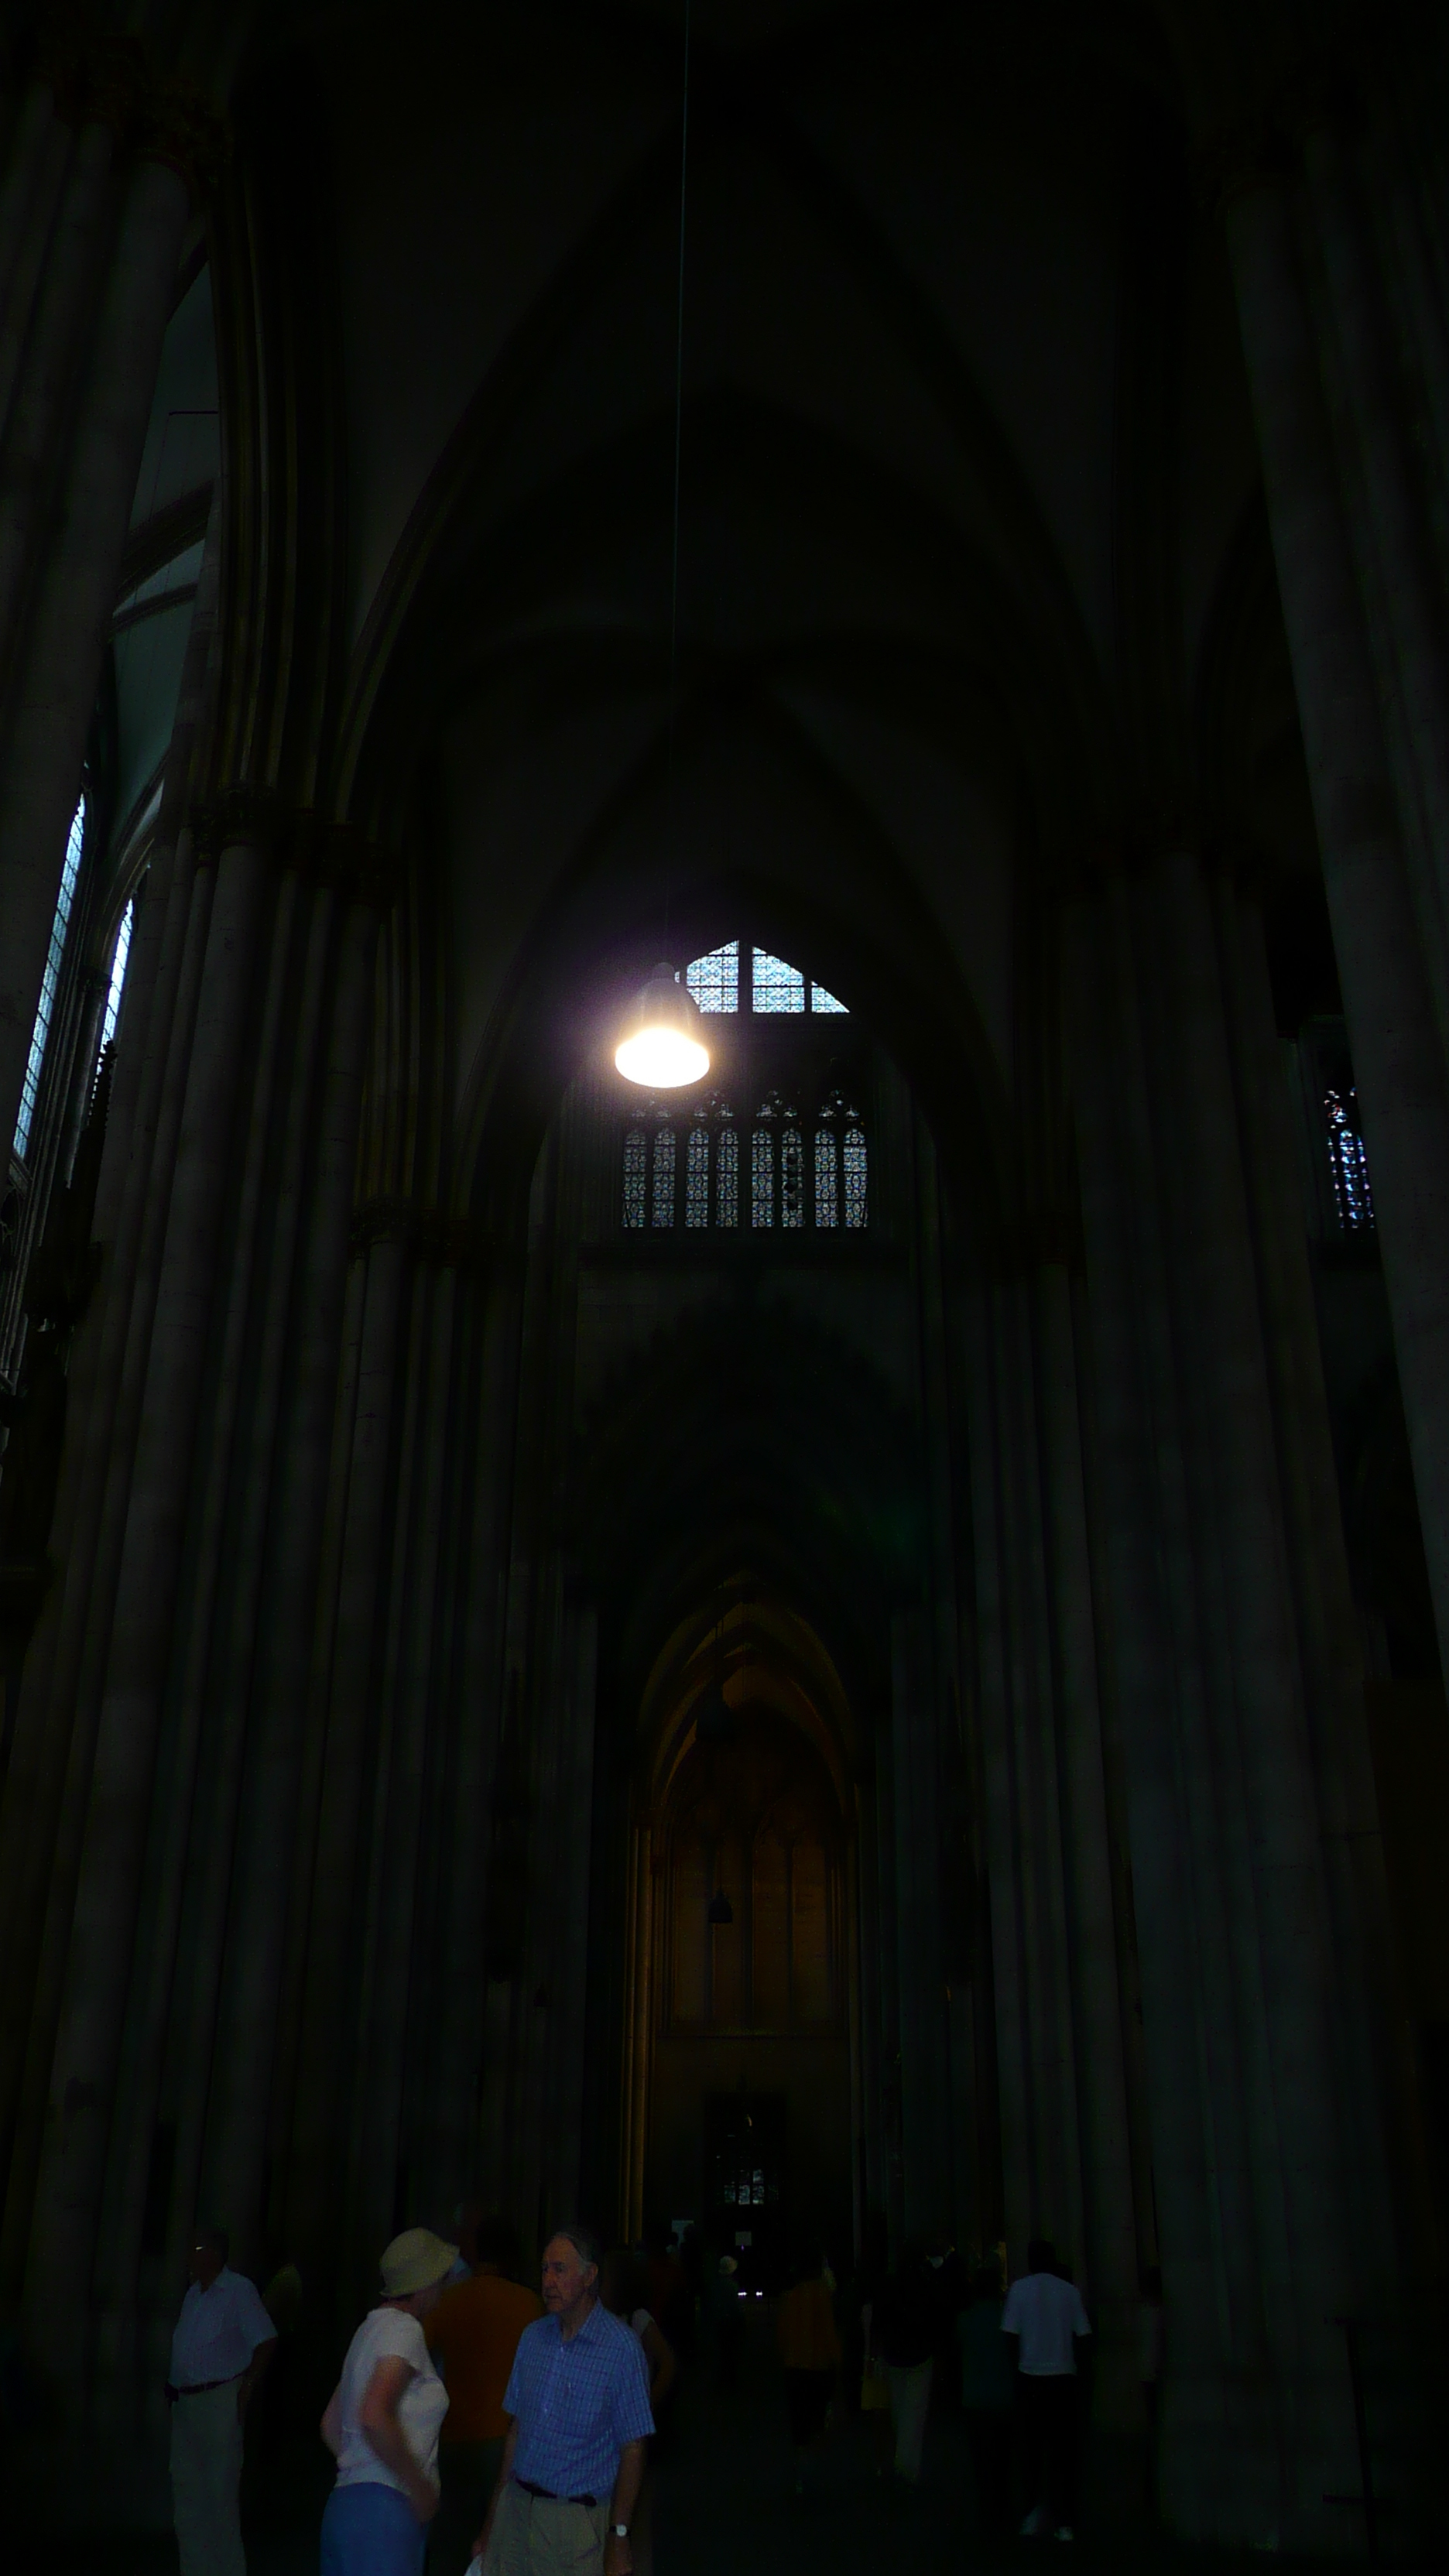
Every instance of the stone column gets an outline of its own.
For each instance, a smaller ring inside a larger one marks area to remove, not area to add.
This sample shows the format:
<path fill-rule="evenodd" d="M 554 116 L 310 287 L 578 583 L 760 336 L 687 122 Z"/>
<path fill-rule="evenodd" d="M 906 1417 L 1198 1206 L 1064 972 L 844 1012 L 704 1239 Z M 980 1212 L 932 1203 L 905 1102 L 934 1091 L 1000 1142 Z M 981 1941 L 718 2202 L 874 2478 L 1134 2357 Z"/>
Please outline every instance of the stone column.
<path fill-rule="evenodd" d="M 1406 852 L 1412 864 L 1417 913 L 1435 994 L 1441 1048 L 1449 1061 L 1449 658 L 1443 632 L 1444 603 L 1437 594 L 1432 533 L 1421 500 L 1417 463 L 1403 425 L 1390 311 L 1372 242 L 1343 151 L 1330 127 L 1312 129 L 1304 145 L 1313 237 L 1321 268 L 1319 335 L 1324 377 L 1337 418 L 1340 485 L 1384 711 L 1387 745 L 1394 759 Z"/>
<path fill-rule="evenodd" d="M 1413 904 L 1364 623 L 1338 488 L 1288 205 L 1280 185 L 1261 177 L 1239 187 L 1228 202 L 1227 225 L 1285 618 L 1343 995 L 1361 1103 L 1441 1653 L 1449 1670 L 1449 1233 L 1449 1091 L 1429 972 Z"/>
<path fill-rule="evenodd" d="M 20 107 L 0 209 L 0 437 L 5 436 L 42 278 L 48 274 L 52 232 L 71 161 L 71 128 L 56 114 L 50 85 L 39 80 L 31 85 Z M 8 488 L 7 473 L 0 480 Z"/>
<path fill-rule="evenodd" d="M 1156 2188 L 1169 2328 L 1164 2494 L 1181 2527 L 1204 2533 L 1321 2533 L 1323 2488 L 1349 2436 L 1346 2377 L 1328 2315 L 1351 2299 L 1362 2268 L 1354 2223 L 1351 2080 L 1339 2027 L 1327 1856 L 1282 1495 L 1280 1449 L 1294 1427 L 1277 1416 L 1212 903 L 1197 862 L 1182 853 L 1106 890 L 1075 928 L 1072 970 L 1074 1079 L 1098 1387 L 1096 1446 L 1104 1508 L 1108 1647 L 1126 1743 Z"/>
<path fill-rule="evenodd" d="M 32 549 L 46 542 L 58 493 L 63 492 L 72 396 L 88 334 L 94 326 L 106 255 L 115 226 L 118 191 L 115 135 L 107 122 L 85 124 L 69 156 L 61 202 L 47 240 L 31 326 L 15 356 L 9 420 L 0 461 L 0 664 L 12 687 L 18 677 L 17 658 L 24 653 L 28 592 L 37 570 Z"/>
<path fill-rule="evenodd" d="M 901 2109 L 904 2179 L 904 2224 L 909 2235 L 933 2232 L 949 2222 L 950 2204 L 945 1985 L 941 1931 L 939 1801 L 936 1767 L 936 1713 L 925 1611 L 915 1608 L 898 1610 L 892 1622 L 892 1746 Z"/>
<path fill-rule="evenodd" d="M 130 175 L 108 291 L 100 315 L 67 469 L 63 508 L 41 582 L 8 734 L 0 811 L 0 1128 L 8 1137 L 13 1127 L 49 936 L 69 819 L 73 809 L 168 312 L 188 209 L 188 188 L 177 170 L 158 160 L 142 159 Z"/>
<path fill-rule="evenodd" d="M 1037 1272 L 1033 1311 L 1056 1710 L 1056 1750 L 1065 1852 L 1065 1919 L 1072 2004 L 1084 2232 L 1081 2259 L 1099 2339 L 1096 2420 L 1137 2430 L 1142 2414 L 1137 2351 L 1138 2233 L 1132 2162 L 1119 1964 L 1120 1946 L 1111 1858 L 1099 1691 L 1097 1627 L 1084 1481 L 1071 1278 L 1064 1263 L 1048 1261 Z"/>
<path fill-rule="evenodd" d="M 342 2151 L 338 2095 L 347 2054 L 345 2016 L 362 1822 L 366 1806 L 387 1540 L 394 1475 L 399 1334 L 405 1329 L 411 1257 L 401 1232 L 374 1239 L 368 1252 L 354 1422 L 346 1455 L 344 1536 L 331 1627 L 336 1646 L 329 1661 L 318 1718 L 318 1802 L 301 1915 L 290 1935 L 297 1994 L 290 2034 L 275 2078 L 280 2099 L 290 2109 L 284 2233 L 296 2246 L 330 2248 L 335 2241 Z"/>
<path fill-rule="evenodd" d="M 86 1815 L 85 1836 L 50 2085 L 51 2115 L 37 2193 L 26 2294 L 38 2350 L 61 2384 L 73 2384 L 82 2355 L 57 2320 L 84 2314 L 151 1798 L 152 1775 L 191 1486 L 192 1448 L 215 1294 L 215 1263 L 229 1180 L 231 1129 L 252 1004 L 252 968 L 267 862 L 255 839 L 233 840 L 221 852 L 172 1187 L 146 1379 L 146 1400 L 133 1472 Z"/>
<path fill-rule="evenodd" d="M 318 1634 L 318 1584 L 333 1446 L 358 1116 L 370 1029 L 377 909 L 370 886 L 354 888 L 337 936 L 321 938 L 318 962 L 331 998 L 322 1075 L 317 1090 L 298 1088 L 294 1196 L 302 1219 L 296 1271 L 279 1275 L 272 1297 L 277 1369 L 293 1357 L 294 1372 L 275 1445 L 259 1463 L 254 1573 L 233 1604 L 238 1657 L 257 1641 L 249 1677 L 252 1703 L 221 1997 L 209 2050 L 214 2070 L 208 2108 L 205 2187 L 215 2205 L 233 2212 L 239 2230 L 258 2226 L 289 1890 L 296 1858 L 292 1837 L 278 1830 L 278 1819 L 297 1816 L 313 1671 L 332 1640 Z M 332 895 L 324 888 L 317 897 L 318 928 L 331 919 Z"/>
<path fill-rule="evenodd" d="M 3 1928 L 10 1973 L 4 1981 L 0 2104 L 10 2167 L 4 2219 L 4 2275 L 9 2294 L 18 2298 L 29 2238 L 35 2173 L 44 2122 L 117 1580 L 128 1512 L 131 1470 L 147 1379 L 151 1327 L 169 1210 L 174 1161 L 210 925 L 215 869 L 198 865 L 189 827 L 161 864 L 170 887 L 141 930 L 140 972 L 154 974 L 135 1114 L 124 1127 L 114 1099 L 96 1218 L 104 1239 L 109 1175 L 122 1162 L 126 1179 L 113 1198 L 114 1228 L 99 1297 L 81 1335 L 72 1368 L 71 1421 L 52 1544 L 59 1574 L 28 1656 L 4 1815 Z"/>

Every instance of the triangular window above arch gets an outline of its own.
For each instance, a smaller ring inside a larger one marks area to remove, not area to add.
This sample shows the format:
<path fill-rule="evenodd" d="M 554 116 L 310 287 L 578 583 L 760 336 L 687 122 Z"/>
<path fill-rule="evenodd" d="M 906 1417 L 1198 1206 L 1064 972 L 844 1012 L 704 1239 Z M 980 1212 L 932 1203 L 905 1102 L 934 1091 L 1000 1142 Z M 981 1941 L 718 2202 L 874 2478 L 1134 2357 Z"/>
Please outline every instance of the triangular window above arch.
<path fill-rule="evenodd" d="M 701 1013 L 727 1016 L 745 1011 L 756 1017 L 848 1015 L 848 1005 L 788 961 L 761 948 L 746 946 L 734 939 L 690 962 L 684 980 Z"/>

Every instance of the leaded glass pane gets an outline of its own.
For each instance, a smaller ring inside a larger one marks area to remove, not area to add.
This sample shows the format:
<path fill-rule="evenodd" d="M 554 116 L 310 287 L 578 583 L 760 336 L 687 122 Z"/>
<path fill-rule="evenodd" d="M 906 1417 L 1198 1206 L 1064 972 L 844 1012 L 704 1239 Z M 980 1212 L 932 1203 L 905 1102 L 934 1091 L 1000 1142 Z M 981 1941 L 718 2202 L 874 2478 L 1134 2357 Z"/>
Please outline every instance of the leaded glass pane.
<path fill-rule="evenodd" d="M 864 1229 L 868 1220 L 868 1164 L 866 1140 L 860 1127 L 849 1127 L 843 1141 L 845 1224 L 848 1229 Z"/>
<path fill-rule="evenodd" d="M 101 1037 L 102 1049 L 113 1041 L 120 1012 L 134 919 L 134 897 L 127 905 L 118 929 L 114 949 Z"/>
<path fill-rule="evenodd" d="M 653 1147 L 652 1223 L 655 1229 L 672 1228 L 674 1221 L 675 1195 L 675 1136 L 672 1127 L 662 1124 L 655 1132 Z"/>
<path fill-rule="evenodd" d="M 1339 1223 L 1345 1232 L 1373 1230 L 1375 1221 L 1365 1146 L 1358 1128 L 1356 1089 L 1339 1090 L 1331 1087 L 1325 1093 L 1329 1159 Z"/>
<path fill-rule="evenodd" d="M 783 1132 L 781 1140 L 781 1224 L 787 1228 L 803 1227 L 805 1220 L 805 1161 L 803 1137 L 799 1129 L 791 1127 Z"/>
<path fill-rule="evenodd" d="M 83 794 L 77 804 L 70 828 L 19 1106 L 13 1148 L 18 1159 L 26 1156 L 57 992 L 83 847 L 86 804 Z"/>
<path fill-rule="evenodd" d="M 811 1011 L 815 1014 L 846 1014 L 849 1007 L 816 981 L 811 984 Z"/>
<path fill-rule="evenodd" d="M 752 1224 L 757 1227 L 768 1227 L 774 1223 L 774 1136 L 772 1130 L 758 1125 L 752 1135 Z"/>
<path fill-rule="evenodd" d="M 737 1131 L 731 1126 L 722 1126 L 717 1133 L 715 1151 L 716 1224 L 723 1228 L 734 1228 L 738 1221 L 739 1143 Z"/>
<path fill-rule="evenodd" d="M 805 1008 L 805 984 L 803 974 L 784 960 L 756 948 L 753 952 L 752 1008 L 758 1014 L 804 1013 Z"/>
<path fill-rule="evenodd" d="M 733 1014 L 739 1008 L 739 943 L 737 939 L 691 962 L 686 971 L 686 985 L 702 1013 Z"/>
<path fill-rule="evenodd" d="M 686 1167 L 685 1222 L 688 1227 L 707 1228 L 709 1221 L 709 1138 L 707 1129 L 702 1123 L 691 1126 L 687 1142 Z"/>
<path fill-rule="evenodd" d="M 642 1228 L 645 1222 L 647 1162 L 647 1147 L 645 1135 L 640 1129 L 628 1131 L 624 1142 L 622 1220 L 625 1227 Z"/>
<path fill-rule="evenodd" d="M 820 1127 L 815 1134 L 815 1220 L 817 1227 L 836 1228 L 839 1221 L 838 1141 L 832 1130 Z"/>

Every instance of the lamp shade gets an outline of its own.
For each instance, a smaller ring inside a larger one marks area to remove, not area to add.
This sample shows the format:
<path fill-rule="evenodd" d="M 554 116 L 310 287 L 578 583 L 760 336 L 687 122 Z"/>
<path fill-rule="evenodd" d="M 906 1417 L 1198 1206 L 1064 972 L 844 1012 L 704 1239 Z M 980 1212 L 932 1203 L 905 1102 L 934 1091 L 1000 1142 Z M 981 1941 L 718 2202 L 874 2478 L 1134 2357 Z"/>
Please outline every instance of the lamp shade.
<path fill-rule="evenodd" d="M 618 1071 L 629 1081 L 651 1089 L 675 1089 L 699 1080 L 710 1070 L 710 1053 L 703 1039 L 701 1015 L 688 989 L 680 984 L 671 965 L 660 963 L 629 1009 L 614 1059 Z"/>

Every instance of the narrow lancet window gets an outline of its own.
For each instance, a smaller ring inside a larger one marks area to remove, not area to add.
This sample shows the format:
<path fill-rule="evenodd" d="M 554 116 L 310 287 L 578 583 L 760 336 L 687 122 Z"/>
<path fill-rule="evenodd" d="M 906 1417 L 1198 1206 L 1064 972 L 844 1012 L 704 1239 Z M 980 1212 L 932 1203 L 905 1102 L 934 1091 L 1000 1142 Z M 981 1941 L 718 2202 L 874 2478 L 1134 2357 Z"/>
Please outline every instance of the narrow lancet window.
<path fill-rule="evenodd" d="M 654 1135 L 653 1152 L 652 1224 L 655 1229 L 672 1228 L 674 1222 L 676 1141 L 672 1127 L 662 1123 Z"/>
<path fill-rule="evenodd" d="M 817 1228 L 836 1228 L 839 1221 L 838 1141 L 834 1132 L 826 1128 L 819 1128 L 815 1138 L 815 1220 Z"/>
<path fill-rule="evenodd" d="M 114 1041 L 120 1014 L 134 921 L 134 897 L 127 904 L 119 925 L 114 946 L 101 1039 L 102 1049 Z"/>
<path fill-rule="evenodd" d="M 65 945 L 70 922 L 84 842 L 86 800 L 82 794 L 71 823 L 18 1112 L 13 1149 L 17 1158 L 24 1159 L 28 1152 L 45 1057 L 58 990 Z"/>
<path fill-rule="evenodd" d="M 752 1136 L 752 1224 L 758 1228 L 772 1226 L 774 1221 L 774 1134 L 768 1127 L 757 1126 Z"/>
<path fill-rule="evenodd" d="M 689 1228 L 707 1228 L 709 1220 L 709 1137 L 707 1128 L 701 1123 L 691 1126 L 687 1142 L 686 1161 L 685 1222 Z"/>
<path fill-rule="evenodd" d="M 1325 1091 L 1324 1102 L 1328 1136 L 1328 1152 L 1337 1213 L 1343 1232 L 1362 1232 L 1375 1229 L 1375 1219 L 1366 1152 L 1359 1125 L 1356 1089 L 1349 1087 L 1341 1089 L 1330 1086 Z"/>
<path fill-rule="evenodd" d="M 644 1133 L 638 1129 L 632 1129 L 625 1136 L 623 1170 L 623 1224 L 629 1228 L 642 1228 L 645 1222 L 647 1162 L 647 1145 Z"/>
<path fill-rule="evenodd" d="M 843 1158 L 845 1224 L 848 1229 L 865 1229 L 868 1221 L 868 1166 L 866 1138 L 860 1127 L 852 1126 L 846 1130 L 843 1142 Z"/>
<path fill-rule="evenodd" d="M 802 1228 L 805 1222 L 805 1163 L 803 1138 L 799 1128 L 789 1127 L 783 1131 L 781 1141 L 781 1224 L 787 1228 Z"/>
<path fill-rule="evenodd" d="M 738 1221 L 739 1179 L 739 1142 L 737 1130 L 732 1126 L 721 1126 L 716 1140 L 716 1224 L 723 1228 L 736 1228 Z"/>

